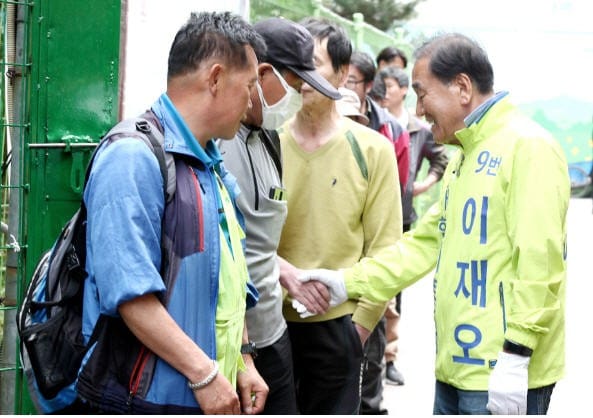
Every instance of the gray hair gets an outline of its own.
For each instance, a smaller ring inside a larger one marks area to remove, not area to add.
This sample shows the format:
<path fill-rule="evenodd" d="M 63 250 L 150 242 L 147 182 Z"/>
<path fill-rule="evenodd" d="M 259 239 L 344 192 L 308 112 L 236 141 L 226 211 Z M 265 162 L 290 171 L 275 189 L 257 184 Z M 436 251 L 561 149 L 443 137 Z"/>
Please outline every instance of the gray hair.
<path fill-rule="evenodd" d="M 379 75 L 383 81 L 387 78 L 392 78 L 397 82 L 400 87 L 409 87 L 409 77 L 406 72 L 402 69 L 393 66 L 389 66 L 379 71 Z"/>
<path fill-rule="evenodd" d="M 484 49 L 474 40 L 464 35 L 457 33 L 447 33 L 436 36 L 421 46 L 415 53 L 415 57 L 417 60 L 425 58 L 429 58 L 429 66 L 431 73 L 443 83 L 449 83 L 459 74 L 466 74 L 477 87 L 480 93 L 485 94 L 492 92 L 494 81 L 493 68 Z"/>

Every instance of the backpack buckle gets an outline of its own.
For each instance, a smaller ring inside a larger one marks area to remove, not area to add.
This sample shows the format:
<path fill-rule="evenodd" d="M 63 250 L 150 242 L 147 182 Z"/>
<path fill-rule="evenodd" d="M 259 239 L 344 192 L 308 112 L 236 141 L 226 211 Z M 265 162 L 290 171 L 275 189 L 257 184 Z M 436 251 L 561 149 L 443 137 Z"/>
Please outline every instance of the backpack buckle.
<path fill-rule="evenodd" d="M 137 130 L 146 134 L 150 133 L 151 132 L 151 128 L 148 122 L 149 121 L 143 120 L 139 120 L 141 121 L 137 121 L 135 125 Z"/>

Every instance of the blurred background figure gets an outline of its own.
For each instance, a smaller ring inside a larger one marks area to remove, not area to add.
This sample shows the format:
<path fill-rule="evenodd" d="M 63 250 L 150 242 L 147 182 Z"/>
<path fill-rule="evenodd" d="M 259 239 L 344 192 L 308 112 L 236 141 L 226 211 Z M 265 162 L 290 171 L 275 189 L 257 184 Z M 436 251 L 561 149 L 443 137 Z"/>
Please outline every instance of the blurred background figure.
<path fill-rule="evenodd" d="M 404 52 L 397 48 L 393 46 L 389 46 L 381 50 L 377 56 L 376 59 L 378 70 L 380 70 L 388 66 L 393 66 L 405 69 L 407 66 L 408 61 L 407 57 Z"/>

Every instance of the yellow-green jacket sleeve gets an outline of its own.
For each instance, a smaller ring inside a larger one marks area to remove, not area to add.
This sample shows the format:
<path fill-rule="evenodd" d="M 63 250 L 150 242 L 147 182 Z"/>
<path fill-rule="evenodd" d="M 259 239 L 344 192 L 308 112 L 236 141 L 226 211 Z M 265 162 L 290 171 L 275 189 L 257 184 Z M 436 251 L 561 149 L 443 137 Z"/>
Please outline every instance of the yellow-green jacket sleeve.
<path fill-rule="evenodd" d="M 440 235 L 438 231 L 440 212 L 439 204 L 435 203 L 423 217 L 416 228 L 404 234 L 403 238 L 393 245 L 383 250 L 371 258 L 367 257 L 363 259 L 353 267 L 343 270 L 347 291 L 350 298 L 364 297 L 370 300 L 381 302 L 388 301 L 406 287 L 423 277 L 433 269 L 437 258 L 440 244 Z"/>
<path fill-rule="evenodd" d="M 512 248 L 512 266 L 517 275 L 510 281 L 510 289 L 505 294 L 507 310 L 507 323 L 506 338 L 536 350 L 539 339 L 536 334 L 547 333 L 554 317 L 562 314 L 566 273 L 565 260 L 565 216 L 569 199 L 569 181 L 562 151 L 559 146 L 549 147 L 542 147 L 535 141 L 527 139 L 516 143 L 512 180 L 509 185 L 507 206 L 508 233 Z"/>

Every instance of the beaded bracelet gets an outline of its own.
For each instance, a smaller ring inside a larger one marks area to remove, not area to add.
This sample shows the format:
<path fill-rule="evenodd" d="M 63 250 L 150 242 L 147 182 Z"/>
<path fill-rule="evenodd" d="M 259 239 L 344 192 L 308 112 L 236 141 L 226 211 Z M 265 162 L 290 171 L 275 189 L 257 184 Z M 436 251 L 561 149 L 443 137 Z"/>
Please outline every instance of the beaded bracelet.
<path fill-rule="evenodd" d="M 194 383 L 188 382 L 188 385 L 191 390 L 195 391 L 200 389 L 206 386 L 212 382 L 216 377 L 219 371 L 219 365 L 217 361 L 213 359 L 213 364 L 214 366 L 212 370 L 208 375 L 206 378 L 199 382 Z"/>

